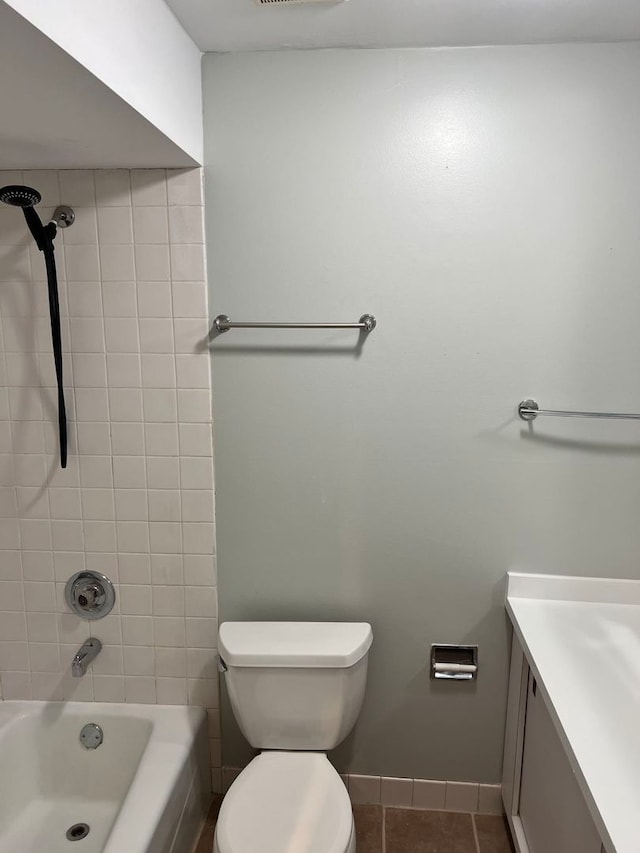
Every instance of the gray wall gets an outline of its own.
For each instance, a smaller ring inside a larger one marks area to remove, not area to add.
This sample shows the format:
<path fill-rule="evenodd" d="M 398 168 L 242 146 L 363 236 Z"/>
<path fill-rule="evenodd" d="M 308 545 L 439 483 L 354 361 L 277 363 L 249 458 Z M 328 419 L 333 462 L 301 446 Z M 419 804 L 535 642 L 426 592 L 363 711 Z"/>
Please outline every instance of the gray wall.
<path fill-rule="evenodd" d="M 640 166 L 640 47 L 629 44 L 440 50 L 309 52 L 208 56 L 205 61 L 208 244 L 213 312 L 253 320 L 355 320 L 365 311 L 376 313 L 380 326 L 359 348 L 356 332 L 233 332 L 213 342 L 221 618 L 371 620 L 375 636 L 366 704 L 355 732 L 334 756 L 339 768 L 367 774 L 495 782 L 500 773 L 508 657 L 508 629 L 502 603 L 506 570 L 639 577 L 640 433 L 634 424 L 540 420 L 531 430 L 513 416 L 517 402 L 531 394 L 547 407 L 640 410 Z M 481 671 L 477 687 L 433 684 L 427 674 L 428 646 L 433 642 L 479 642 Z M 223 763 L 238 765 L 250 754 L 226 711 Z"/>

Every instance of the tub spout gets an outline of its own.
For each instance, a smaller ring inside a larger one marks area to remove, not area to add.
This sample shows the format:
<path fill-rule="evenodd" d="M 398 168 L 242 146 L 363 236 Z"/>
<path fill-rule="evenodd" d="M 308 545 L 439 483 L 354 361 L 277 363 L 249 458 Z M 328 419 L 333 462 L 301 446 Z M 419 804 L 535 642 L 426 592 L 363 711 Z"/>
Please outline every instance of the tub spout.
<path fill-rule="evenodd" d="M 73 677 L 81 677 L 86 673 L 87 667 L 97 656 L 103 647 L 101 641 L 95 638 L 91 638 L 85 642 L 75 655 L 73 659 L 71 668 Z"/>

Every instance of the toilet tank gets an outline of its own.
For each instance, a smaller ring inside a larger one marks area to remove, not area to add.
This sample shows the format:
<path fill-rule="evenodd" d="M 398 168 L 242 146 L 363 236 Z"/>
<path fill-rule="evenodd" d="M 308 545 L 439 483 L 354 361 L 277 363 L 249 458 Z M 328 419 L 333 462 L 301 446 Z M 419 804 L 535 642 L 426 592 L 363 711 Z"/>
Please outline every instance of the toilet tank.
<path fill-rule="evenodd" d="M 225 678 L 231 704 L 237 721 L 244 735 L 252 746 L 259 749 L 325 751 L 337 746 L 351 730 L 361 709 L 366 683 L 368 656 L 373 637 L 371 626 L 365 623 L 227 622 L 221 625 L 219 635 L 219 653 L 226 671 Z"/>

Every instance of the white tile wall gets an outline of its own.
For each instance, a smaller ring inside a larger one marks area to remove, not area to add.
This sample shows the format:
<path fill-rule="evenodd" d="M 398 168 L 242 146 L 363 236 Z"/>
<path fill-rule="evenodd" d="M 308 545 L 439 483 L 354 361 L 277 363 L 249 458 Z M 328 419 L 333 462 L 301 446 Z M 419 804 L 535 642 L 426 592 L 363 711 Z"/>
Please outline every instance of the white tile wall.
<path fill-rule="evenodd" d="M 76 223 L 56 239 L 71 455 L 66 472 L 59 469 L 53 368 L 44 267 L 19 210 L 0 210 L 0 686 L 5 699 L 61 699 L 203 705 L 209 709 L 214 785 L 221 788 L 218 686 L 215 656 L 217 615 L 210 377 L 206 341 L 208 329 L 201 172 L 152 170 L 0 172 L 0 185 L 19 182 L 35 186 L 44 196 L 38 212 L 44 218 L 61 201 L 76 208 Z M 67 610 L 62 594 L 67 577 L 84 567 L 102 570 L 117 584 L 118 600 L 113 614 L 98 623 L 84 622 Z M 101 638 L 105 647 L 90 672 L 80 680 L 70 678 L 70 661 L 77 647 L 91 634 Z"/>

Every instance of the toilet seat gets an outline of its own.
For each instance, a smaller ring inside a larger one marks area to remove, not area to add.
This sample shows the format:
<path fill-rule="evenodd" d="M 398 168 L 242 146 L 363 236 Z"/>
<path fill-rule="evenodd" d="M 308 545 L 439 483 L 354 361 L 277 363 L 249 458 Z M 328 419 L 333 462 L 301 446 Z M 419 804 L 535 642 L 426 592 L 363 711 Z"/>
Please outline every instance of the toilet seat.
<path fill-rule="evenodd" d="M 283 752 L 264 752 L 253 760 L 231 786 L 223 802 L 216 827 L 214 852 L 219 853 L 353 853 L 355 849 L 353 818 L 348 793 L 337 772 L 323 753 Z"/>

